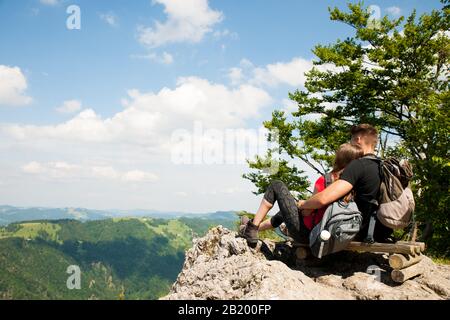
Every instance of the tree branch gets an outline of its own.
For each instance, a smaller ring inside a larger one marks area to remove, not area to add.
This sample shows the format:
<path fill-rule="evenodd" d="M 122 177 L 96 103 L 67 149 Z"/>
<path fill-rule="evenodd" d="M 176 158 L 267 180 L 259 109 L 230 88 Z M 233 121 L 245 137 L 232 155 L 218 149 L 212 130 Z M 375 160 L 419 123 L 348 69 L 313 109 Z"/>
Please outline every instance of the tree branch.
<path fill-rule="evenodd" d="M 396 132 L 390 131 L 386 129 L 382 128 L 381 131 L 386 132 L 384 133 L 390 134 L 401 137 L 403 137 L 401 134 Z"/>
<path fill-rule="evenodd" d="M 319 174 L 322 175 L 325 173 L 323 172 L 321 172 L 320 169 L 319 169 L 310 162 L 310 160 L 306 159 L 308 158 L 300 155 L 299 154 L 299 158 L 303 161 Z"/>

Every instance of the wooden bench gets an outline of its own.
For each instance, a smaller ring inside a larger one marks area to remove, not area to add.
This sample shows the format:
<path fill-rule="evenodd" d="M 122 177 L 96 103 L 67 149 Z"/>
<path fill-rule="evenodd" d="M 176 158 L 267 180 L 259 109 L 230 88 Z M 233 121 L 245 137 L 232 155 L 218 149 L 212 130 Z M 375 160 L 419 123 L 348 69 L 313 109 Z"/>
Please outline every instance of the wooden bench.
<path fill-rule="evenodd" d="M 386 253 L 390 254 L 389 260 L 389 264 L 392 268 L 391 277 L 395 282 L 402 283 L 407 280 L 422 273 L 423 269 L 420 263 L 423 257 L 422 253 L 424 252 L 426 248 L 425 243 L 421 242 L 407 241 L 399 241 L 395 243 L 377 243 L 351 242 L 346 251 L 381 253 Z M 292 243 L 295 250 L 296 259 L 303 260 L 310 256 L 311 254 L 308 244 Z"/>

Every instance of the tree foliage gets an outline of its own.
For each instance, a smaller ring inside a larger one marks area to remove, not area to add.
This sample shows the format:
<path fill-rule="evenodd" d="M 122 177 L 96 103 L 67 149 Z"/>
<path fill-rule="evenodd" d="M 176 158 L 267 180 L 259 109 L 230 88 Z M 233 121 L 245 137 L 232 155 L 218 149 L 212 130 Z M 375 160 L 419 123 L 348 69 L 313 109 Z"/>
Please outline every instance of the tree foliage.
<path fill-rule="evenodd" d="M 281 111 L 274 111 L 271 120 L 263 124 L 270 130 L 277 131 L 279 140 L 279 152 L 287 159 L 300 159 L 319 173 L 323 173 L 330 168 L 336 148 L 350 138 L 349 128 L 354 124 L 369 123 L 377 127 L 381 133 L 377 151 L 383 157 L 390 155 L 406 158 L 413 164 L 415 174 L 413 184 L 417 204 L 416 213 L 418 221 L 430 223 L 435 233 L 429 244 L 442 253 L 449 256 L 450 233 L 449 210 L 450 203 L 449 192 L 450 169 L 449 148 L 449 101 L 450 97 L 449 82 L 450 36 L 449 0 L 443 0 L 441 10 L 434 10 L 418 17 L 414 10 L 407 18 L 390 19 L 387 15 L 377 21 L 373 20 L 363 3 L 349 4 L 346 11 L 335 8 L 329 8 L 331 20 L 343 23 L 351 27 L 352 34 L 346 38 L 327 45 L 317 45 L 313 51 L 317 58 L 313 69 L 308 72 L 305 87 L 289 94 L 290 99 L 298 103 L 298 110 L 289 115 Z M 303 178 L 298 176 L 304 172 L 287 161 L 280 165 L 283 180 L 291 183 L 291 190 L 304 194 L 306 187 Z M 243 176 L 256 184 L 258 192 L 262 192 L 265 183 L 275 176 L 261 171 L 268 159 L 262 161 L 249 161 L 250 167 L 258 171 Z M 273 149 L 267 156 L 272 157 Z"/>

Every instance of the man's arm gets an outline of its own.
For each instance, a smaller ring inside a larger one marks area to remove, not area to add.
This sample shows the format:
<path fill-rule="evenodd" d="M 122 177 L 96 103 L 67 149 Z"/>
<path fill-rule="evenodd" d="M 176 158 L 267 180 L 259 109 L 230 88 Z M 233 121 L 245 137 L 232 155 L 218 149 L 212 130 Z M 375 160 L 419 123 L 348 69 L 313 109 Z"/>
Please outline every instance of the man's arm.
<path fill-rule="evenodd" d="M 318 209 L 323 207 L 341 198 L 350 192 L 353 188 L 352 184 L 344 180 L 338 180 L 321 192 L 316 194 L 307 200 L 305 201 L 299 200 L 299 209 L 303 210 L 306 209 Z"/>
<path fill-rule="evenodd" d="M 312 214 L 314 211 L 314 209 L 303 209 L 302 211 L 302 215 L 304 216 L 308 216 Z M 317 194 L 318 192 L 317 188 L 315 186 L 312 194 L 312 196 L 313 196 Z M 300 200 L 297 206 L 300 208 Z"/>

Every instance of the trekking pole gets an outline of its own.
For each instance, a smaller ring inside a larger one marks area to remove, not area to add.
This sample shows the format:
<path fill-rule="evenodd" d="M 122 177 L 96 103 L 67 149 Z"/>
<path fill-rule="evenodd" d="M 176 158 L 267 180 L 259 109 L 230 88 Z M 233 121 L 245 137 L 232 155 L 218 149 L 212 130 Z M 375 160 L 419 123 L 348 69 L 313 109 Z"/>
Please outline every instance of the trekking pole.
<path fill-rule="evenodd" d="M 323 251 L 323 249 L 325 241 L 328 241 L 331 236 L 330 232 L 326 230 L 322 230 L 320 234 L 321 242 L 319 251 L 318 258 L 321 259 Z"/>

